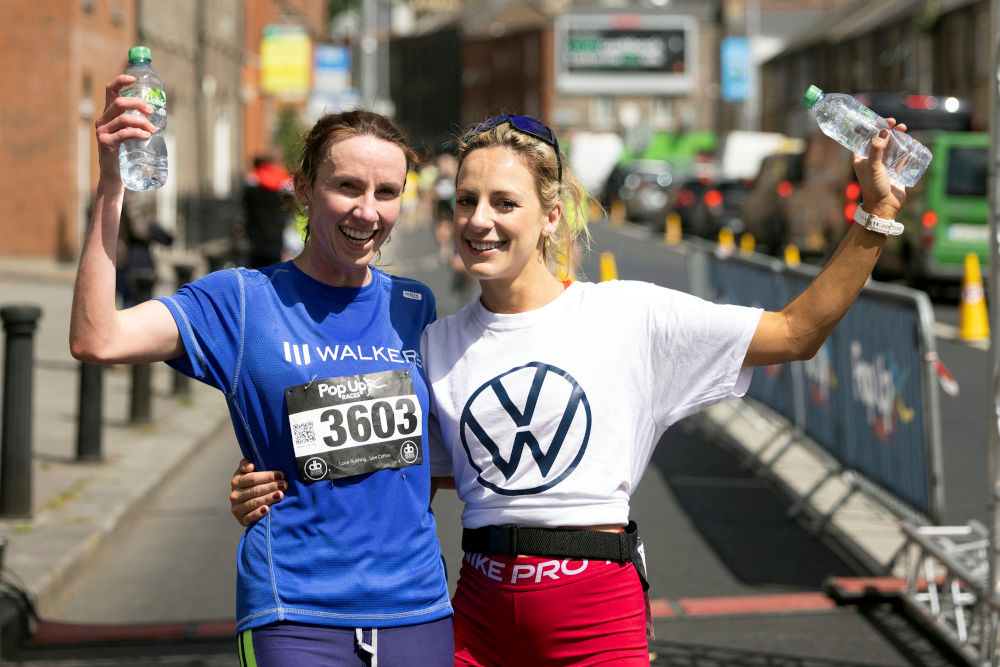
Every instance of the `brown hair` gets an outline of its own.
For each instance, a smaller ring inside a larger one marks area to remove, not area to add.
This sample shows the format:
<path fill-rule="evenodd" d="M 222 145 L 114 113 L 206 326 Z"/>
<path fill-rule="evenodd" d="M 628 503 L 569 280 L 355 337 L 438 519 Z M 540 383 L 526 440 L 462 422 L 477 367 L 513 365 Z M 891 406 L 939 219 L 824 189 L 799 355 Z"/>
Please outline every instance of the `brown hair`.
<path fill-rule="evenodd" d="M 370 136 L 398 146 L 406 157 L 407 172 L 420 162 L 415 150 L 410 146 L 407 134 L 403 128 L 390 118 L 367 110 L 356 109 L 335 114 L 328 114 L 320 118 L 304 136 L 302 142 L 303 146 L 297 169 L 292 175 L 296 185 L 303 185 L 311 190 L 315 183 L 319 167 L 331 146 L 338 142 L 354 136 Z M 308 222 L 304 231 L 306 241 L 309 236 L 309 227 Z"/>
<path fill-rule="evenodd" d="M 564 153 L 559 149 L 559 159 L 562 165 L 562 183 L 559 182 L 559 164 L 557 160 L 555 147 L 533 136 L 513 128 L 508 122 L 478 133 L 468 133 L 459 141 L 459 172 L 464 159 L 473 151 L 480 148 L 506 148 L 515 152 L 534 177 L 537 195 L 544 211 L 548 211 L 561 199 L 563 203 L 563 209 L 557 229 L 543 249 L 543 256 L 550 271 L 560 279 L 570 278 L 573 274 L 574 248 L 578 239 L 585 249 L 590 239 L 587 223 L 589 196 L 584 186 L 569 167 Z"/>

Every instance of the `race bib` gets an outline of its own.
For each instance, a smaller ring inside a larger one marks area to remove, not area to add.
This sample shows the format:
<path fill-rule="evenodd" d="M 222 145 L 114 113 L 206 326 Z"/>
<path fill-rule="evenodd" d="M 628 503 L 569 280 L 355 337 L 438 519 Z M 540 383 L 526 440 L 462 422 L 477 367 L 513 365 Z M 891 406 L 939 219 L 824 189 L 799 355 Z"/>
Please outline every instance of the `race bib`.
<path fill-rule="evenodd" d="M 406 371 L 396 370 L 381 373 L 330 378 L 292 387 L 285 390 L 292 439 L 300 481 L 307 483 L 358 475 L 385 469 L 397 469 L 422 463 L 422 412 L 411 379 Z"/>

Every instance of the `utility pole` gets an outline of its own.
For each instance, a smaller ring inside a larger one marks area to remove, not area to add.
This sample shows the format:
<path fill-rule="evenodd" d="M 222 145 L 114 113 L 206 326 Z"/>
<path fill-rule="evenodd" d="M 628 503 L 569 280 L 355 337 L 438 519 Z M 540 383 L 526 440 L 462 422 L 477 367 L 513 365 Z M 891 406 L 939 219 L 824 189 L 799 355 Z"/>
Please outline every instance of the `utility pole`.
<path fill-rule="evenodd" d="M 378 16 L 377 0 L 363 0 L 362 13 L 362 30 L 361 51 L 362 55 L 361 90 L 362 102 L 365 109 L 373 109 L 378 93 L 378 41 L 376 36 Z"/>
<path fill-rule="evenodd" d="M 1000 513 L 1000 356 L 998 352 L 997 337 L 1000 330 L 1000 320 L 997 316 L 1000 310 L 1000 254 L 997 235 L 1000 230 L 1000 120 L 1000 71 L 997 67 L 997 57 L 1000 46 L 1000 0 L 991 0 L 991 22 L 993 37 L 989 62 L 993 64 L 993 78 L 989 98 L 989 127 L 991 139 L 990 147 L 989 194 L 990 206 L 988 280 L 990 334 L 989 357 L 990 361 L 989 432 L 989 467 L 991 476 L 988 502 L 989 506 L 990 536 L 989 565 L 990 591 L 993 595 L 1000 593 Z"/>
<path fill-rule="evenodd" d="M 758 131 L 760 127 L 760 111 L 759 107 L 760 93 L 759 87 L 760 85 L 758 69 L 755 54 L 755 45 L 759 40 L 761 25 L 760 0 L 746 0 L 746 34 L 749 54 L 749 58 L 747 95 L 744 103 L 746 130 L 751 131 Z"/>

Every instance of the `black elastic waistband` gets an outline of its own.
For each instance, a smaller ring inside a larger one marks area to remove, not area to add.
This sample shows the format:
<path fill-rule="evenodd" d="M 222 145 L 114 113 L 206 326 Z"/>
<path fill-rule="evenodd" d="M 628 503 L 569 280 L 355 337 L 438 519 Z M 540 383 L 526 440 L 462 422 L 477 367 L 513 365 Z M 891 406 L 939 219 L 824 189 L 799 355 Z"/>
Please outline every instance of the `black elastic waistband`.
<path fill-rule="evenodd" d="M 514 525 L 489 526 L 476 529 L 463 529 L 462 547 L 465 552 L 507 556 L 528 555 L 542 557 L 557 557 L 596 560 L 608 560 L 623 563 L 632 561 L 632 539 L 638 530 L 635 522 L 630 522 L 623 532 L 614 533 L 588 530 L 572 530 L 526 527 Z"/>

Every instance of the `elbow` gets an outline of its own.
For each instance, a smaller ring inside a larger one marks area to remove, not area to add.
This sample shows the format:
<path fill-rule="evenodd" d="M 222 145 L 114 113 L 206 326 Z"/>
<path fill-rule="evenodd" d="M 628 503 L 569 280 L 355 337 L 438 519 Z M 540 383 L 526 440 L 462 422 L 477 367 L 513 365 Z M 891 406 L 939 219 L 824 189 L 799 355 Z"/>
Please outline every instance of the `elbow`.
<path fill-rule="evenodd" d="M 94 364 L 104 364 L 113 362 L 107 350 L 100 345 L 91 337 L 84 336 L 71 332 L 69 343 L 71 355 L 76 359 L 83 362 Z"/>

